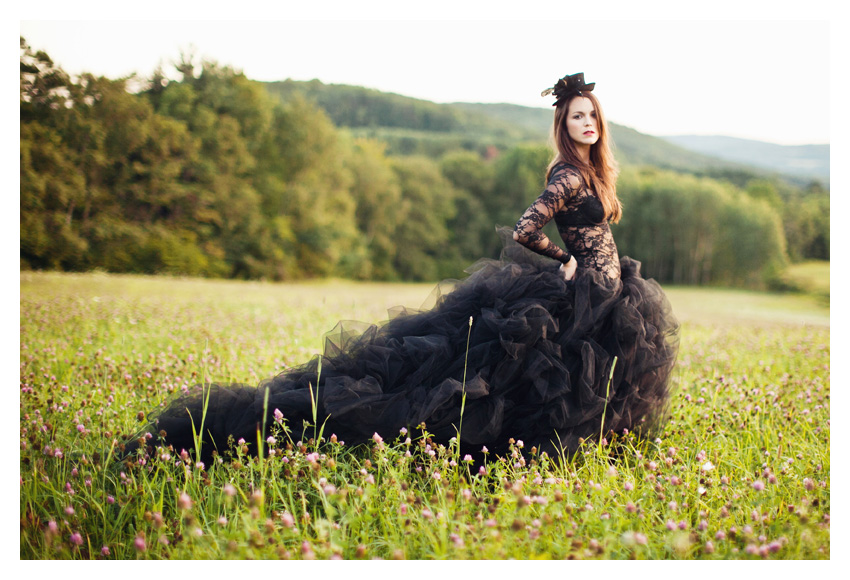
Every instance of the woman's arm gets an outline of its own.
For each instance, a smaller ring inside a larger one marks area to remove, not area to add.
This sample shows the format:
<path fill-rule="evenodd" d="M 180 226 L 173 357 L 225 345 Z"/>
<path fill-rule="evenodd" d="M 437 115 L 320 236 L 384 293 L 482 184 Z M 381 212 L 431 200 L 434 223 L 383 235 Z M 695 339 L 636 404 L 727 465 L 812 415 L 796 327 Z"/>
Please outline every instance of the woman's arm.
<path fill-rule="evenodd" d="M 563 264 L 569 264 L 576 261 L 569 253 L 552 242 L 541 230 L 564 205 L 580 184 L 580 177 L 570 172 L 565 171 L 551 179 L 547 187 L 538 198 L 524 213 L 516 223 L 513 238 L 519 243 L 538 253 L 552 258 L 559 261 Z M 573 272 L 576 267 L 572 265 Z"/>

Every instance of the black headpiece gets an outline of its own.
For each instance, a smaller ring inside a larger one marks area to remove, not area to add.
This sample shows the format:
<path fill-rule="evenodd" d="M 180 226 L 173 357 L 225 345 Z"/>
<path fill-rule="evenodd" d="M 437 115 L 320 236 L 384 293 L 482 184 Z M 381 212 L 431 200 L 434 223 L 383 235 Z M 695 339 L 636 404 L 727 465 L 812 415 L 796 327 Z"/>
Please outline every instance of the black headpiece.
<path fill-rule="evenodd" d="M 546 96 L 553 93 L 556 99 L 552 106 L 556 106 L 565 99 L 574 95 L 583 96 L 581 92 L 591 92 L 596 84 L 594 83 L 585 84 L 583 73 L 577 73 L 572 75 L 568 75 L 558 80 L 552 88 L 548 88 L 541 93 L 541 96 Z"/>

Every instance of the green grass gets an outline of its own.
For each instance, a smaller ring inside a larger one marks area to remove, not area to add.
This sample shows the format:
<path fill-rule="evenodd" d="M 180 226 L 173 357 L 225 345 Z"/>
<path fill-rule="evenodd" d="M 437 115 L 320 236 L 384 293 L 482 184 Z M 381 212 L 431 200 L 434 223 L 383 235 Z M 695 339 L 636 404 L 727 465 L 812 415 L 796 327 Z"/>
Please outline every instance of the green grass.
<path fill-rule="evenodd" d="M 824 297 L 828 301 L 830 294 L 830 262 L 826 261 L 808 261 L 790 265 L 786 271 L 786 275 L 789 279 L 797 284 L 803 291 Z"/>
<path fill-rule="evenodd" d="M 21 273 L 20 558 L 29 559 L 365 558 L 830 559 L 830 399 L 829 308 L 814 296 L 681 288 L 668 289 L 682 328 L 670 422 L 656 441 L 622 434 L 602 446 L 590 443 L 573 459 L 561 465 L 526 448 L 488 462 L 483 476 L 452 449 L 428 445 L 424 433 L 382 434 L 384 440 L 358 450 L 331 440 L 317 446 L 295 426 L 277 434 L 276 455 L 258 459 L 242 453 L 236 462 L 198 466 L 175 450 L 159 449 L 155 457 L 131 467 L 111 463 L 110 448 L 141 425 L 139 416 L 203 379 L 255 383 L 321 350 L 321 335 L 341 319 L 382 320 L 393 304 L 420 305 L 431 291 L 431 285 L 395 285 L 330 282 L 283 284 L 102 275 Z"/>

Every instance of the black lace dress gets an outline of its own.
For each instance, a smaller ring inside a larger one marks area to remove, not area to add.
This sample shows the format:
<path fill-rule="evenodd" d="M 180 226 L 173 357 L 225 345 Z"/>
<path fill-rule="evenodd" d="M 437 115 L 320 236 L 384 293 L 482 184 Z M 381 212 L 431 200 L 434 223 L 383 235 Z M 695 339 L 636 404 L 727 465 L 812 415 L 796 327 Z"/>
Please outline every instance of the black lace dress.
<path fill-rule="evenodd" d="M 325 337 L 325 354 L 257 386 L 211 386 L 204 424 L 203 456 L 208 457 L 214 449 L 226 457 L 229 437 L 256 443 L 258 425 L 273 425 L 275 409 L 282 412 L 296 439 L 302 434 L 305 420 L 312 422 L 314 395 L 319 425 L 326 421 L 324 437 L 334 434 L 348 444 L 363 442 L 376 434 L 393 439 L 403 427 L 413 430 L 423 422 L 436 441 L 448 442 L 462 425 L 461 441 L 463 452 L 476 452 L 486 445 L 491 452 L 504 452 L 511 437 L 550 454 L 577 450 L 580 438 L 596 437 L 601 432 L 652 427 L 664 413 L 676 350 L 677 324 L 659 284 L 640 277 L 638 261 L 619 257 L 599 200 L 583 185 L 576 170 L 566 165 L 556 168 L 546 189 L 516 224 L 523 246 L 512 240 L 513 230 L 499 229 L 505 243 L 500 260 L 482 259 L 467 270 L 468 276 L 436 300 L 436 305 L 427 311 L 402 310 L 387 323 L 353 329 L 339 325 Z M 148 429 L 155 434 L 162 430 L 176 450 L 193 447 L 191 416 L 199 424 L 203 405 L 199 387 L 162 410 Z M 554 217 L 563 240 L 580 265 L 573 280 L 566 282 L 557 270 L 564 253 L 538 230 Z M 461 403 L 465 393 L 462 422 Z"/>

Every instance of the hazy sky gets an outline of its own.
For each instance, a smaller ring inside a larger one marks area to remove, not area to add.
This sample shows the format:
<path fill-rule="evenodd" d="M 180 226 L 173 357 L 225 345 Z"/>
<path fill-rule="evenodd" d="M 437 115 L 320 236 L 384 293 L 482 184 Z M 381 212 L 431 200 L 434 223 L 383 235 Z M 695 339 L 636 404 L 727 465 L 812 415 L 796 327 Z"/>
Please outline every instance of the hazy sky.
<path fill-rule="evenodd" d="M 260 21 L 81 20 L 21 20 L 20 32 L 34 49 L 44 49 L 66 71 L 74 74 L 86 71 L 114 78 L 134 72 L 148 76 L 159 63 L 168 66 L 184 51 L 242 70 L 249 78 L 266 81 L 295 79 L 359 85 L 438 102 L 501 102 L 548 107 L 552 98 L 541 98 L 538 93 L 565 74 L 583 71 L 588 82 L 597 82 L 595 93 L 601 100 L 609 119 L 652 135 L 721 134 L 788 144 L 829 142 L 829 107 L 807 107 L 803 116 L 790 112 L 812 90 L 829 94 L 829 21 L 683 21 L 479 20 L 287 20 L 275 19 Z"/>

